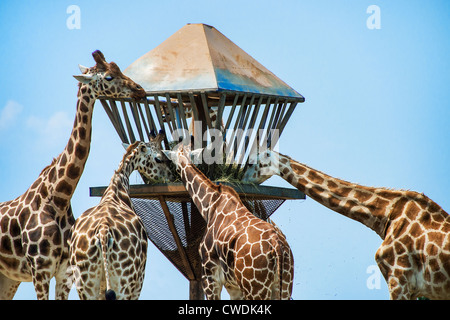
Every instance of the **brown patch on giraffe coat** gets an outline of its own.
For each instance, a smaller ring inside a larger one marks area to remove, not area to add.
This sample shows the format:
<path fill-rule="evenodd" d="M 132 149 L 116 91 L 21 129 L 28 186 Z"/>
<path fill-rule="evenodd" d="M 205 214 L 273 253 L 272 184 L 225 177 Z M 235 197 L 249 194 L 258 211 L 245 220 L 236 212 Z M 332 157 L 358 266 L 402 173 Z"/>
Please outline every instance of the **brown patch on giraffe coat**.
<path fill-rule="evenodd" d="M 439 252 L 439 248 L 436 244 L 432 243 L 428 243 L 426 246 L 425 251 L 427 255 L 432 256 L 436 256 Z"/>
<path fill-rule="evenodd" d="M 88 151 L 88 149 L 86 147 L 82 146 L 79 144 L 77 144 L 75 148 L 75 154 L 78 159 L 83 160 L 86 158 Z"/>
<path fill-rule="evenodd" d="M 68 142 L 67 146 L 66 147 L 68 153 L 71 154 L 72 154 L 73 150 L 73 147 L 74 143 L 72 139 L 72 137 L 71 137 Z"/>
<path fill-rule="evenodd" d="M 21 230 L 17 219 L 14 218 L 10 220 L 9 227 L 9 234 L 14 238 L 20 235 L 21 234 Z"/>
<path fill-rule="evenodd" d="M 296 174 L 300 175 L 304 175 L 307 170 L 305 167 L 301 166 L 297 163 L 291 160 L 290 163 L 290 165 L 292 169 Z"/>
<path fill-rule="evenodd" d="M 56 173 L 56 169 L 54 167 L 49 171 L 48 178 L 48 179 L 50 183 L 54 183 L 55 182 L 57 178 Z"/>
<path fill-rule="evenodd" d="M 384 250 L 383 251 L 381 256 L 384 262 L 389 265 L 392 266 L 396 265 L 395 264 L 395 253 L 393 248 L 391 247 L 389 247 Z"/>
<path fill-rule="evenodd" d="M 353 190 L 351 187 L 343 187 L 336 190 L 336 193 L 342 197 L 348 197 L 349 193 Z"/>
<path fill-rule="evenodd" d="M 328 180 L 327 183 L 327 187 L 329 188 L 330 192 L 334 193 L 338 189 L 339 185 L 333 181 L 332 180 Z"/>
<path fill-rule="evenodd" d="M 80 139 L 84 140 L 85 138 L 86 140 L 86 129 L 83 127 L 79 127 L 78 130 Z"/>
<path fill-rule="evenodd" d="M 86 113 L 90 110 L 89 109 L 84 102 L 81 101 L 79 107 L 80 111 L 84 113 Z M 87 96 L 83 96 L 83 98 L 87 97 L 89 99 Z"/>
<path fill-rule="evenodd" d="M 317 184 L 321 185 L 324 181 L 323 175 L 322 177 L 319 173 L 318 173 L 314 171 L 310 170 L 310 171 L 307 178 L 312 182 L 316 184 Z"/>
<path fill-rule="evenodd" d="M 67 161 L 67 157 L 65 153 L 64 152 L 61 156 L 59 163 L 61 166 L 65 166 Z"/>
<path fill-rule="evenodd" d="M 69 164 L 66 171 L 66 174 L 69 178 L 74 179 L 78 178 L 80 175 L 81 171 L 80 167 L 77 167 L 77 166 L 73 164 Z"/>
<path fill-rule="evenodd" d="M 374 216 L 378 216 L 380 217 L 389 214 L 386 210 L 389 204 L 389 201 L 382 199 L 378 197 L 375 197 L 375 199 L 373 201 L 366 204 L 367 206 Z"/>
<path fill-rule="evenodd" d="M 363 203 L 367 201 L 371 198 L 372 198 L 372 194 L 368 192 L 366 192 L 360 189 L 356 189 L 354 193 L 354 197 L 361 203 Z M 385 203 L 387 203 L 386 201 Z"/>
<path fill-rule="evenodd" d="M 35 194 L 33 201 L 32 201 L 30 206 L 33 211 L 37 211 L 40 208 L 41 204 L 41 196 L 39 194 Z"/>
<path fill-rule="evenodd" d="M 406 249 L 402 243 L 398 241 L 397 240 L 394 244 L 394 248 L 395 252 L 397 255 L 401 255 L 405 253 L 406 253 Z"/>
<path fill-rule="evenodd" d="M 405 213 L 406 215 L 411 221 L 416 219 L 421 210 L 415 202 L 410 201 L 407 205 L 405 209 Z"/>
<path fill-rule="evenodd" d="M 429 241 L 434 243 L 438 245 L 438 246 L 442 246 L 445 238 L 446 238 L 446 234 L 444 234 L 440 232 L 429 232 L 427 233 L 428 239 Z"/>
<path fill-rule="evenodd" d="M 68 200 L 67 199 L 55 196 L 53 197 L 53 201 L 56 206 L 57 207 L 62 210 L 66 208 L 68 204 Z"/>
<path fill-rule="evenodd" d="M 73 191 L 73 189 L 72 185 L 67 182 L 68 181 L 63 180 L 62 181 L 58 183 L 55 190 L 58 192 L 62 193 L 66 195 L 71 195 Z"/>

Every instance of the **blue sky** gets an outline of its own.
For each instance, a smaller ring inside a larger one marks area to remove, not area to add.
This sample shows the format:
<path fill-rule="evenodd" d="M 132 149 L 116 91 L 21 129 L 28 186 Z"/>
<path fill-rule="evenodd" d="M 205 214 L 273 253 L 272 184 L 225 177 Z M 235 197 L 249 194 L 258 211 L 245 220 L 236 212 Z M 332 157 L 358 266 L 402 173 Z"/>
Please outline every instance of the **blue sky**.
<path fill-rule="evenodd" d="M 363 185 L 415 190 L 426 194 L 448 211 L 450 207 L 450 126 L 450 3 L 446 1 L 321 0 L 245 1 L 174 1 L 5 1 L 0 3 L 0 89 L 0 201 L 10 200 L 22 194 L 32 183 L 47 164 L 63 150 L 72 128 L 76 99 L 76 80 L 71 76 L 78 73 L 78 64 L 93 66 L 91 52 L 99 48 L 109 61 L 114 61 L 123 69 L 188 23 L 205 23 L 213 26 L 305 97 L 306 101 L 296 109 L 280 140 L 279 151 L 299 161 L 334 176 Z M 303 201 L 288 201 L 272 216 L 287 236 L 295 257 L 294 299 L 387 299 L 389 295 L 384 280 L 380 278 L 380 287 L 370 288 L 367 283 L 382 276 L 373 272 L 374 255 L 382 240 L 371 230 L 324 207 L 310 199 Z M 76 218 L 100 199 L 89 197 L 89 187 L 107 185 L 123 154 L 119 139 L 100 104 L 95 104 L 92 145 L 87 165 L 72 202 Z M 141 299 L 188 299 L 188 281 L 150 244 L 145 283 Z M 367 29 L 366 22 L 370 15 L 366 11 L 371 4 L 380 7 L 381 29 Z M 70 5 L 78 5 L 81 15 L 80 29 L 69 29 L 65 21 L 71 16 L 66 11 Z M 36 299 L 32 283 L 22 283 L 15 299 Z M 283 180 L 274 176 L 264 184 L 289 187 Z M 70 299 L 78 298 L 73 289 Z"/>

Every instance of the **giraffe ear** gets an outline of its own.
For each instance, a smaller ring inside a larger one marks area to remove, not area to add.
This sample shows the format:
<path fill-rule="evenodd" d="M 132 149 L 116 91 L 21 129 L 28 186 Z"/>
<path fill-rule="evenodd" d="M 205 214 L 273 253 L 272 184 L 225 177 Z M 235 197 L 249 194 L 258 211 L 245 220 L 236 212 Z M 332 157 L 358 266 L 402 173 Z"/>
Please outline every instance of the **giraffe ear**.
<path fill-rule="evenodd" d="M 199 148 L 191 151 L 191 157 L 194 164 L 201 164 L 202 162 L 202 156 L 203 148 Z"/>
<path fill-rule="evenodd" d="M 164 154 L 169 160 L 174 161 L 176 160 L 176 151 L 166 150 L 161 150 Z"/>
<path fill-rule="evenodd" d="M 88 72 L 89 70 L 89 68 L 84 66 L 80 64 L 78 66 L 82 74 L 84 74 Z"/>
<path fill-rule="evenodd" d="M 84 74 L 80 75 L 74 75 L 73 77 L 79 81 L 81 83 L 86 84 L 90 83 L 90 82 L 92 79 L 93 78 L 92 75 L 89 75 Z"/>

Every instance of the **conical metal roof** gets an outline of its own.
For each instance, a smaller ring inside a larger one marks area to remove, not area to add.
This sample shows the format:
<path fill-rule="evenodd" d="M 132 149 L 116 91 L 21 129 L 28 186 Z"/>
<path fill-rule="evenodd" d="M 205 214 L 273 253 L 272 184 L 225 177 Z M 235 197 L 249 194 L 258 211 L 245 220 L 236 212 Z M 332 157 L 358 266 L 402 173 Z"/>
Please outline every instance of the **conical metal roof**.
<path fill-rule="evenodd" d="M 187 24 L 158 46 L 144 55 L 129 66 L 124 73 L 142 86 L 148 92 L 193 91 L 232 91 L 253 93 L 295 98 L 300 102 L 304 102 L 304 97 L 289 86 L 213 27 L 205 24 Z"/>

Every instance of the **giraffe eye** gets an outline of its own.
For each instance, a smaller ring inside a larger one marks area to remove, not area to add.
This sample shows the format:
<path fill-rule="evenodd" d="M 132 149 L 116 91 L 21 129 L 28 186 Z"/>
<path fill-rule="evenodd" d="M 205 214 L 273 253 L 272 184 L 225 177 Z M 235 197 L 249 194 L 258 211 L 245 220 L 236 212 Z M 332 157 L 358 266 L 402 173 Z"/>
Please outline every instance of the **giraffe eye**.
<path fill-rule="evenodd" d="M 109 75 L 107 76 L 105 76 L 105 80 L 110 81 L 114 78 L 113 77 Z"/>
<path fill-rule="evenodd" d="M 155 157 L 155 161 L 158 163 L 162 163 L 162 162 L 159 158 Z"/>

